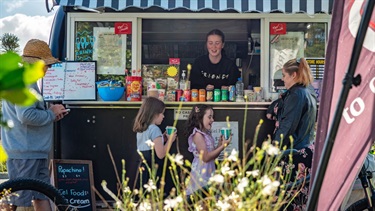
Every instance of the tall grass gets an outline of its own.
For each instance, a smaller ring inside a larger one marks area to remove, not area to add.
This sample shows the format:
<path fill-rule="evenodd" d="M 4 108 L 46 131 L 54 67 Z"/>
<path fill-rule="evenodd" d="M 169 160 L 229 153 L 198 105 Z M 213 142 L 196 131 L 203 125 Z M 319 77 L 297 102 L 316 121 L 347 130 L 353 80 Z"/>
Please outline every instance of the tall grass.
<path fill-rule="evenodd" d="M 273 143 L 270 137 L 263 142 L 260 147 L 256 145 L 257 137 L 263 121 L 261 119 L 255 130 L 254 141 L 244 141 L 243 154 L 242 158 L 239 157 L 239 152 L 234 149 L 230 153 L 225 153 L 224 158 L 221 162 L 216 161 L 217 168 L 209 180 L 208 185 L 190 196 L 186 196 L 186 187 L 190 179 L 190 171 L 191 163 L 180 154 L 167 154 L 164 164 L 161 178 L 156 176 L 156 166 L 147 166 L 147 169 L 140 169 L 140 175 L 144 170 L 150 173 L 150 181 L 142 181 L 145 186 L 132 190 L 129 186 L 129 178 L 126 178 L 125 161 L 122 161 L 123 165 L 122 178 L 120 194 L 116 195 L 106 187 L 106 182 L 101 183 L 104 189 L 116 202 L 115 210 L 280 210 L 292 200 L 293 196 L 288 195 L 288 193 L 285 189 L 286 184 L 291 184 L 290 175 L 282 174 L 282 170 L 279 164 L 283 156 L 278 145 Z M 164 193 L 165 177 L 167 169 L 172 176 L 174 187 L 169 193 Z M 288 162 L 292 162 L 290 153 Z M 144 163 L 148 164 L 139 153 Z M 151 140 L 148 145 L 153 148 Z M 247 129 L 244 124 L 243 133 Z M 160 187 L 155 186 L 160 181 Z M 245 109 L 245 119 L 246 117 L 247 109 Z M 244 133 L 242 138 L 245 138 Z"/>

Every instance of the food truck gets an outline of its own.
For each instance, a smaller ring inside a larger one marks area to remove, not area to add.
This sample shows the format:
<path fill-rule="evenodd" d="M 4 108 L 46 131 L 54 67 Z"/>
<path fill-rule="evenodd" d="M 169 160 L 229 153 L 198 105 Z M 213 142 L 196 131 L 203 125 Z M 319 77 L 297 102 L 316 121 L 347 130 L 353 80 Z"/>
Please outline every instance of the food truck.
<path fill-rule="evenodd" d="M 192 159 L 192 155 L 187 151 L 187 138 L 184 134 L 185 123 L 192 107 L 197 103 L 205 103 L 213 106 L 215 113 L 214 137 L 218 138 L 220 129 L 230 124 L 233 135 L 233 141 L 227 150 L 237 149 L 242 157 L 246 145 L 263 140 L 274 130 L 274 122 L 266 119 L 266 111 L 271 101 L 276 99 L 279 91 L 283 89 L 280 73 L 283 64 L 289 59 L 303 57 L 307 59 L 315 79 L 314 86 L 319 93 L 320 81 L 324 74 L 324 60 L 331 17 L 332 1 L 328 0 L 287 1 L 279 0 L 272 1 L 260 0 L 254 1 L 220 0 L 164 0 L 154 1 L 132 0 L 46 0 L 47 11 L 56 10 L 50 38 L 50 46 L 54 56 L 64 62 L 53 66 L 51 72 L 56 75 L 46 76 L 43 86 L 47 93 L 42 92 L 45 99 L 51 101 L 61 101 L 72 111 L 61 121 L 56 123 L 54 141 L 54 159 L 92 160 L 93 164 L 94 185 L 106 200 L 111 198 L 101 188 L 101 180 L 106 180 L 109 188 L 115 192 L 116 188 L 116 177 L 110 154 L 113 156 L 117 170 L 121 172 L 121 159 L 126 161 L 126 176 L 130 178 L 130 183 L 134 183 L 137 157 L 136 135 L 132 130 L 133 122 L 143 99 L 150 90 L 158 89 L 157 96 L 166 103 L 165 119 L 160 127 L 163 132 L 166 126 L 174 124 L 177 128 L 178 139 L 171 148 L 171 153 L 181 153 L 187 159 Z M 177 97 L 177 91 L 182 80 L 195 80 L 187 77 L 187 65 L 193 63 L 195 58 L 206 53 L 205 45 L 207 32 L 216 28 L 222 30 L 226 36 L 225 47 L 226 55 L 233 60 L 241 71 L 241 76 L 245 89 L 246 102 L 217 101 L 193 102 Z M 105 99 L 98 91 L 105 80 L 125 82 L 118 99 L 112 100 Z M 254 140 L 255 129 L 261 119 L 265 120 L 259 131 L 258 137 Z M 63 86 L 60 91 L 53 91 L 54 87 Z M 63 77 L 63 82 L 55 80 Z M 56 86 L 47 85 L 54 82 Z"/>

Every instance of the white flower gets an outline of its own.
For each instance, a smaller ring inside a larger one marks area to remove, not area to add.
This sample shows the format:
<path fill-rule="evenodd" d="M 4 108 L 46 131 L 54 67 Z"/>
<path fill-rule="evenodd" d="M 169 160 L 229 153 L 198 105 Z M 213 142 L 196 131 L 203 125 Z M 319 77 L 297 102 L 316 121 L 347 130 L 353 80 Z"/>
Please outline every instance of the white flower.
<path fill-rule="evenodd" d="M 176 154 L 178 155 L 174 155 L 176 156 L 171 158 L 172 160 L 173 161 L 178 165 L 180 166 L 183 165 L 183 155 L 179 154 Z"/>
<path fill-rule="evenodd" d="M 144 188 L 146 188 L 147 191 L 150 192 L 154 189 L 155 191 L 156 187 L 151 179 L 149 179 L 148 184 L 146 184 L 145 183 Z"/>
<path fill-rule="evenodd" d="M 245 188 L 248 186 L 249 182 L 248 178 L 247 177 L 243 177 L 245 178 L 242 178 L 240 182 L 237 186 L 238 191 L 241 193 L 243 193 Z"/>
<path fill-rule="evenodd" d="M 230 166 L 229 168 L 228 164 L 224 164 L 226 165 L 221 168 L 221 172 L 223 175 L 227 175 L 231 177 L 233 177 L 235 175 L 235 171 L 234 170 L 230 170 Z"/>
<path fill-rule="evenodd" d="M 261 182 L 263 186 L 265 186 L 271 183 L 272 182 L 270 178 L 269 179 L 268 175 L 265 175 L 258 181 Z"/>
<path fill-rule="evenodd" d="M 224 183 L 224 177 L 222 176 L 223 175 L 217 174 L 215 175 L 211 177 L 210 177 L 209 181 L 211 182 L 215 182 L 220 184 L 223 183 Z"/>
<path fill-rule="evenodd" d="M 278 181 L 273 181 L 266 175 L 262 177 L 259 182 L 261 182 L 263 186 L 262 193 L 264 196 L 268 196 L 274 193 L 280 185 L 280 182 Z"/>
<path fill-rule="evenodd" d="M 125 187 L 124 188 L 123 192 L 126 193 L 131 193 L 131 191 L 129 187 L 127 186 Z"/>
<path fill-rule="evenodd" d="M 248 176 L 252 176 L 255 177 L 259 176 L 259 172 L 261 171 L 258 170 L 255 170 L 251 171 L 246 171 L 246 175 Z"/>
<path fill-rule="evenodd" d="M 153 143 L 152 140 L 148 140 L 147 139 L 146 143 L 151 149 L 154 145 L 154 141 Z"/>
<path fill-rule="evenodd" d="M 203 210 L 203 209 L 202 205 L 198 204 L 200 205 L 195 206 L 195 210 L 199 211 L 202 210 Z"/>
<path fill-rule="evenodd" d="M 268 196 L 273 194 L 278 188 L 280 184 L 280 182 L 278 181 L 274 181 L 264 187 L 262 190 L 262 194 L 265 196 Z"/>
<path fill-rule="evenodd" d="M 272 145 L 270 145 L 266 151 L 269 155 L 278 155 L 280 153 L 280 149 L 279 148 Z"/>
<path fill-rule="evenodd" d="M 228 199 L 231 200 L 236 201 L 239 197 L 239 195 L 234 192 L 232 192 L 231 195 L 228 196 Z"/>
<path fill-rule="evenodd" d="M 116 201 L 116 205 L 118 208 L 122 206 L 122 202 L 120 201 Z"/>
<path fill-rule="evenodd" d="M 222 200 L 219 200 L 216 205 L 223 211 L 227 210 L 232 207 L 231 206 L 229 203 L 221 201 Z"/>
<path fill-rule="evenodd" d="M 178 198 L 177 196 L 175 200 L 179 203 L 183 202 L 183 198 L 180 196 L 178 196 Z"/>
<path fill-rule="evenodd" d="M 268 142 L 263 142 L 262 147 L 262 149 L 266 151 L 268 155 L 278 155 L 280 153 L 280 149 L 277 147 L 276 147 Z"/>
<path fill-rule="evenodd" d="M 231 154 L 228 158 L 228 160 L 236 162 L 238 159 L 238 151 L 237 153 L 236 149 L 233 149 L 231 152 Z"/>
<path fill-rule="evenodd" d="M 179 196 L 174 199 L 171 198 L 164 200 L 165 207 L 164 205 L 164 210 L 167 210 L 175 208 L 177 205 L 183 201 L 181 196 Z"/>
<path fill-rule="evenodd" d="M 138 210 L 141 211 L 147 211 L 151 210 L 151 204 L 149 202 L 145 201 L 143 202 L 139 205 L 139 206 Z"/>

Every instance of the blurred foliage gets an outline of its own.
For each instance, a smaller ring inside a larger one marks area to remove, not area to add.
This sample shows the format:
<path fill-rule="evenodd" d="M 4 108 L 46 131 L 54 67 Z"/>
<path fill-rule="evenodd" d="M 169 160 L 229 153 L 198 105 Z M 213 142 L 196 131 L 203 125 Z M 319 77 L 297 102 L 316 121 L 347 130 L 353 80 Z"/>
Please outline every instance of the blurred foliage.
<path fill-rule="evenodd" d="M 1 144 L 0 147 L 0 172 L 7 172 L 6 162 L 7 158 L 7 155 L 3 147 L 2 146 Z"/>
<path fill-rule="evenodd" d="M 4 33 L 0 38 L 1 44 L 1 48 L 2 52 L 13 52 L 17 53 L 19 50 L 20 45 L 19 44 L 19 39 L 16 35 L 9 33 Z"/>
<path fill-rule="evenodd" d="M 35 90 L 28 88 L 29 85 L 35 83 L 36 81 L 44 76 L 44 61 L 39 61 L 33 64 L 23 63 L 21 57 L 17 54 L 12 52 L 8 52 L 0 55 L 0 98 L 8 101 L 12 103 L 24 106 L 28 106 L 39 100 L 43 99 L 41 97 Z M 0 144 L 0 172 L 6 171 L 6 167 L 5 162 L 7 160 L 7 156 L 4 150 Z M 3 128 L 8 126 L 6 122 L 3 118 L 0 111 L 0 124 Z"/>
<path fill-rule="evenodd" d="M 36 101 L 41 99 L 41 96 L 37 94 L 34 90 L 28 88 L 28 85 L 35 83 L 36 81 L 44 76 L 44 62 L 42 61 L 35 62 L 34 64 L 22 63 L 21 57 L 15 53 L 9 52 L 4 54 L 0 54 L 0 98 L 11 102 L 17 104 L 27 106 L 32 104 Z"/>

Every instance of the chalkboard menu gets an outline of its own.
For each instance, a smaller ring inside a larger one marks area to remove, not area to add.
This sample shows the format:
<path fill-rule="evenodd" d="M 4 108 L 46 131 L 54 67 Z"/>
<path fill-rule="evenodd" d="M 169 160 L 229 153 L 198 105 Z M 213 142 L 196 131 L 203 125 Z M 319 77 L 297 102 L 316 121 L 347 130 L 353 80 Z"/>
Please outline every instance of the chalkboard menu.
<path fill-rule="evenodd" d="M 73 100 L 96 100 L 96 88 L 95 84 L 96 78 L 96 61 L 85 62 L 69 61 L 55 64 L 49 69 L 43 79 L 43 83 L 42 94 L 45 101 Z"/>
<path fill-rule="evenodd" d="M 58 189 L 62 196 L 66 198 L 68 204 L 70 204 L 72 208 L 76 208 L 77 210 L 88 211 L 96 211 L 96 205 L 94 193 L 92 188 L 94 183 L 93 182 L 93 178 L 92 161 L 86 160 L 69 160 L 53 159 L 51 162 L 51 175 L 54 186 Z"/>

